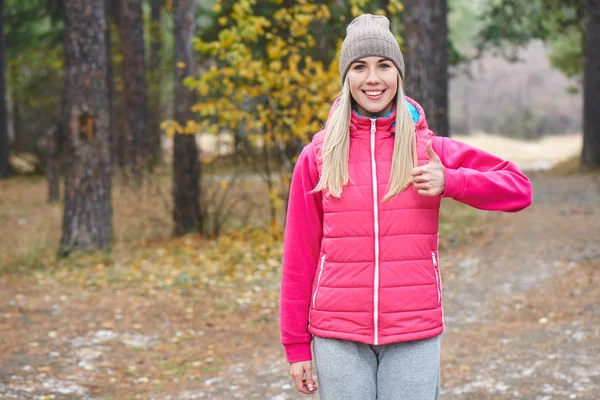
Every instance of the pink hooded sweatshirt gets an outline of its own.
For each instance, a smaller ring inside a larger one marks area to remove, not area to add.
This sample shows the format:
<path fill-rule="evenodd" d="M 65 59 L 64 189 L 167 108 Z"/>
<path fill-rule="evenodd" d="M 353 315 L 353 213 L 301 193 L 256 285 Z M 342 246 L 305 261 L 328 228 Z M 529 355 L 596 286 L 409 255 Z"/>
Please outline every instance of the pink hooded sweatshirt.
<path fill-rule="evenodd" d="M 390 201 L 381 201 L 386 194 L 393 152 L 395 112 L 388 117 L 372 119 L 352 114 L 350 130 L 349 181 L 340 198 L 310 192 L 318 183 L 322 166 L 322 148 L 325 131 L 320 131 L 304 149 L 297 160 L 292 179 L 285 233 L 280 308 L 281 340 L 284 345 L 288 362 L 312 360 L 310 344 L 313 335 L 378 345 L 429 338 L 443 333 L 442 293 L 438 249 L 438 220 L 441 197 L 449 197 L 479 209 L 515 212 L 525 208 L 531 204 L 532 193 L 530 181 L 514 164 L 452 139 L 434 136 L 428 127 L 422 107 L 407 96 L 407 100 L 420 113 L 416 125 L 418 164 L 423 165 L 430 161 L 425 149 L 428 139 L 445 167 L 445 193 L 441 196 L 431 197 L 422 196 L 411 186 Z"/>

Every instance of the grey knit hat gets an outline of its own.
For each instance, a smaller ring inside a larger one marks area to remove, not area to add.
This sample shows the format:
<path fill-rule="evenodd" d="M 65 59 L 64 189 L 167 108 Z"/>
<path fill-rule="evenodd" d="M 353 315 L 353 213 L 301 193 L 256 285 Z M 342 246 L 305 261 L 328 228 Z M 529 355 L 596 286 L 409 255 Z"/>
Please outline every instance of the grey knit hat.
<path fill-rule="evenodd" d="M 404 78 L 405 67 L 403 57 L 398 43 L 395 37 L 389 29 L 390 22 L 385 16 L 381 16 L 368 14 L 363 14 L 353 20 L 347 27 L 347 34 L 342 45 L 339 62 L 339 72 L 342 84 L 352 63 L 361 58 L 371 56 L 378 56 L 387 58 L 393 62 L 399 71 L 403 80 Z"/>

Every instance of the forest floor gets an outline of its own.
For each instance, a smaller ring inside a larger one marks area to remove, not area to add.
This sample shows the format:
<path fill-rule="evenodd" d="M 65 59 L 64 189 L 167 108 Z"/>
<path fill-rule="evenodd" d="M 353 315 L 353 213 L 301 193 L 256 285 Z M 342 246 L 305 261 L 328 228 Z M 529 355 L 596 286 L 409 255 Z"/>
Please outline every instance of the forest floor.
<path fill-rule="evenodd" d="M 192 235 L 181 239 L 147 241 L 134 250 L 117 249 L 119 256 L 79 255 L 65 262 L 44 256 L 14 259 L 40 266 L 26 273 L 8 270 L 0 276 L 0 398 L 31 399 L 301 399 L 292 386 L 279 340 L 278 309 L 280 239 L 247 229 L 210 243 Z M 446 331 L 442 337 L 442 399 L 600 399 L 600 177 L 596 174 L 561 176 L 533 172 L 534 205 L 518 214 L 470 212 L 450 201 L 443 204 L 453 215 L 466 226 L 449 232 L 447 221 L 441 256 Z M 1 233 L 3 242 L 24 223 L 17 221 Z M 3 217 L 3 227 L 17 216 Z M 2 186 L 5 202 L 11 191 Z M 43 209 L 47 218 L 52 218 L 50 209 Z"/>

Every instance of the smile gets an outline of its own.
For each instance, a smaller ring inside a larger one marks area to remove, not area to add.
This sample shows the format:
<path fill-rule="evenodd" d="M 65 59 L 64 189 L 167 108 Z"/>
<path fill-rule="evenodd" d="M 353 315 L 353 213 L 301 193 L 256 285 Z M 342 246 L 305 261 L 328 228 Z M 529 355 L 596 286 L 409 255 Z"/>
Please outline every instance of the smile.
<path fill-rule="evenodd" d="M 363 91 L 367 96 L 372 97 L 377 97 L 381 95 L 382 95 L 385 90 L 376 90 L 371 91 Z"/>

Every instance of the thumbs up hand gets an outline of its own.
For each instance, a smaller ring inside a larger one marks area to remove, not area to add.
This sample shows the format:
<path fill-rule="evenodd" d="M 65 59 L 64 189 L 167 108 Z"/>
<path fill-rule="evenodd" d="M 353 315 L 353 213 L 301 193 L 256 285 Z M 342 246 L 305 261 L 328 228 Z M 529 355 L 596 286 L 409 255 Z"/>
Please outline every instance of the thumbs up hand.
<path fill-rule="evenodd" d="M 412 169 L 411 173 L 414 187 L 418 190 L 418 194 L 431 197 L 440 195 L 444 192 L 445 186 L 444 167 L 439 157 L 432 148 L 431 140 L 429 140 L 426 145 L 426 150 L 430 160 L 428 164 L 421 166 Z"/>

